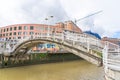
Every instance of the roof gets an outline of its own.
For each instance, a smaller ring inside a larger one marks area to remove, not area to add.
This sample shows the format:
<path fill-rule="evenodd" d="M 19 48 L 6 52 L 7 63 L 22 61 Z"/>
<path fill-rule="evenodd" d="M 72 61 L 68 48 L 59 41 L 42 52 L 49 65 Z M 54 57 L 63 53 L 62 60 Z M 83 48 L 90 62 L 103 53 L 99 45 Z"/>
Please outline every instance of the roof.
<path fill-rule="evenodd" d="M 97 33 L 96 33 L 89 31 L 85 31 L 84 33 L 94 36 L 99 39 L 101 39 L 101 36 Z"/>

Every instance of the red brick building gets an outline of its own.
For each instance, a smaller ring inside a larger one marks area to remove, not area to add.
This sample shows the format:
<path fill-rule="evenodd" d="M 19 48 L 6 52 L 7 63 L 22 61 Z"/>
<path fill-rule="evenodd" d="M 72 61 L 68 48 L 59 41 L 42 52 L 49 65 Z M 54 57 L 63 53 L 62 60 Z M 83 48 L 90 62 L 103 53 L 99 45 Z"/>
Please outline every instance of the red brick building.
<path fill-rule="evenodd" d="M 82 30 L 75 25 L 72 21 L 67 21 L 64 23 L 58 23 L 54 25 L 39 24 L 21 24 L 9 25 L 4 27 L 0 27 L 0 38 L 3 38 L 7 40 L 8 39 L 23 39 L 32 35 L 42 35 L 40 34 L 44 35 L 47 35 L 49 29 L 49 33 L 52 33 L 54 31 L 56 33 L 62 33 L 64 31 L 69 31 L 73 32 L 82 33 Z"/>
<path fill-rule="evenodd" d="M 103 41 L 107 41 L 120 45 L 120 39 L 116 38 L 112 38 L 104 37 L 102 39 Z"/>

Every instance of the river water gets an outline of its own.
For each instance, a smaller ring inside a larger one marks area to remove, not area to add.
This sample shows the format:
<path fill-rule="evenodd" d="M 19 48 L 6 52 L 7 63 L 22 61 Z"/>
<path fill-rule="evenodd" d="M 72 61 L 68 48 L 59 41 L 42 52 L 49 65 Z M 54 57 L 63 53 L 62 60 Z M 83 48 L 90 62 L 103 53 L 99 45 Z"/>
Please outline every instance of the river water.
<path fill-rule="evenodd" d="M 56 63 L 52 63 L 42 64 L 36 65 L 24 66 L 18 67 L 8 68 L 0 69 L 0 80 L 104 80 L 104 76 L 103 73 L 104 75 L 103 69 L 102 67 L 98 67 L 84 60 L 75 60 L 77 61 L 62 62 Z"/>

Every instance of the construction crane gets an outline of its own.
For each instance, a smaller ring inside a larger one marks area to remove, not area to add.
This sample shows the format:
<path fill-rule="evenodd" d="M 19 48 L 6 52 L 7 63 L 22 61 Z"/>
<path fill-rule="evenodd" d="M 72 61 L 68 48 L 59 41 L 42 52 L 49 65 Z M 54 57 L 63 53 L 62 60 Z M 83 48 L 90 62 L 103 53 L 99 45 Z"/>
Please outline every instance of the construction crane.
<path fill-rule="evenodd" d="M 80 21 L 86 18 L 93 16 L 102 12 L 102 10 L 97 12 L 96 12 L 86 16 L 77 20 L 75 20 L 75 24 L 79 21 Z"/>

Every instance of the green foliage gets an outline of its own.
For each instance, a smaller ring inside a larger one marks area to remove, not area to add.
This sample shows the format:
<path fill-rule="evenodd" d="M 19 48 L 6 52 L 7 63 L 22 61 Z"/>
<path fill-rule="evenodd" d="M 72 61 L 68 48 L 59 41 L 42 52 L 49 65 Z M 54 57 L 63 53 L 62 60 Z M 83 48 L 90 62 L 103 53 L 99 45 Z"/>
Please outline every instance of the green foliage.
<path fill-rule="evenodd" d="M 39 56 L 40 58 L 44 58 L 47 57 L 48 54 L 46 53 L 40 53 Z"/>
<path fill-rule="evenodd" d="M 101 59 L 102 57 L 102 53 L 98 51 L 94 50 L 92 50 L 93 52 L 97 54 Z"/>
<path fill-rule="evenodd" d="M 46 53 L 34 53 L 33 55 L 35 56 L 36 54 L 36 57 L 33 57 L 37 59 L 46 58 L 48 54 Z"/>

